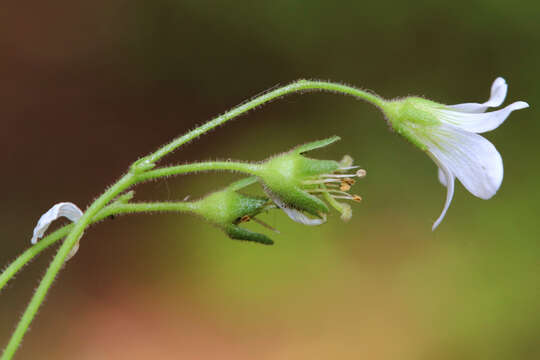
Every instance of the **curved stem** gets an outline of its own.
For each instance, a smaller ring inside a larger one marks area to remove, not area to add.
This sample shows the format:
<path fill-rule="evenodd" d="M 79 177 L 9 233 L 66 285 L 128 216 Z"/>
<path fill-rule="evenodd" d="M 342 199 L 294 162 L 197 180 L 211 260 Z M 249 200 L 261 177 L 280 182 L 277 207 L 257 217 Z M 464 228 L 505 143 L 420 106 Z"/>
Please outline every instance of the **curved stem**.
<path fill-rule="evenodd" d="M 92 219 L 91 224 L 94 224 L 112 215 L 119 215 L 137 213 L 166 212 L 189 212 L 195 210 L 191 202 L 162 202 L 160 203 L 142 203 L 120 204 L 113 204 L 108 206 L 101 211 Z M 7 267 L 0 275 L 0 291 L 17 272 L 36 256 L 47 248 L 63 238 L 70 232 L 75 224 L 68 224 L 58 229 L 42 239 L 24 252 Z"/>
<path fill-rule="evenodd" d="M 71 248 L 75 243 L 74 239 L 78 240 L 83 231 L 76 229 L 82 223 L 78 222 L 75 224 L 70 224 L 56 231 L 40 241 L 10 265 L 6 271 L 2 276 L 3 286 L 22 266 L 18 260 L 24 257 L 29 260 L 47 247 L 59 240 L 67 234 L 69 234 L 53 260 L 19 323 L 2 356 L 3 360 L 12 358 L 35 313 L 39 307 L 48 288 L 54 279 L 59 269 L 57 264 L 59 263 L 61 267 Z M 86 222 L 86 226 L 104 219 L 111 215 L 137 213 L 160 212 L 189 212 L 194 210 L 193 204 L 189 202 L 164 202 L 160 203 L 143 203 L 121 204 L 112 204 L 101 211 L 92 219 Z M 106 199 L 109 195 L 107 191 L 102 198 Z M 89 209 L 83 217 L 87 214 L 91 213 Z M 115 192 L 112 187 L 111 192 Z"/>
<path fill-rule="evenodd" d="M 139 181 L 175 174 L 186 173 L 185 168 L 175 167 L 148 171 L 154 163 L 184 144 L 192 140 L 222 124 L 259 106 L 290 93 L 321 90 L 348 95 L 367 101 L 379 107 L 384 106 L 385 100 L 378 96 L 369 92 L 345 85 L 331 82 L 321 81 L 299 80 L 288 85 L 277 88 L 236 107 L 222 115 L 183 135 L 163 146 L 155 152 L 139 160 L 133 164 L 144 164 L 144 166 L 134 168 L 124 176 L 94 201 L 79 220 L 72 226 L 70 230 L 66 230 L 67 236 L 47 270 L 16 328 L 2 356 L 1 360 L 7 360 L 12 358 L 20 344 L 22 339 L 56 276 L 62 267 L 70 251 L 79 240 L 85 229 L 96 215 L 102 209 L 117 195 Z M 24 260 L 32 257 L 34 252 L 30 250 L 22 260 L 16 259 L 16 264 L 11 271 L 19 269 L 25 264 Z M 243 171 L 247 169 L 234 168 L 228 170 Z"/>
<path fill-rule="evenodd" d="M 285 95 L 299 92 L 318 91 L 325 91 L 348 95 L 361 99 L 380 107 L 384 104 L 385 100 L 377 95 L 357 88 L 337 83 L 324 81 L 299 80 L 288 85 L 277 88 L 240 105 L 193 130 L 177 138 L 143 159 L 151 163 L 154 163 L 184 144 L 196 138 L 212 129 L 257 107 Z"/>
<path fill-rule="evenodd" d="M 48 247 L 67 235 L 73 227 L 73 224 L 69 224 L 55 231 L 32 246 L 25 251 L 6 268 L 0 275 L 0 291 L 13 276 L 33 258 Z"/>
<path fill-rule="evenodd" d="M 161 168 L 143 173 L 136 177 L 136 182 L 140 182 L 163 177 L 191 173 L 206 171 L 227 170 L 235 171 L 254 175 L 259 165 L 246 163 L 227 161 L 212 161 Z M 75 224 L 69 224 L 59 229 L 42 239 L 36 244 L 25 251 L 8 266 L 0 275 L 0 291 L 12 277 L 37 255 L 48 247 L 66 236 Z M 180 211 L 181 204 L 188 204 L 190 203 L 169 202 L 165 203 L 158 203 L 116 204 L 111 205 L 101 211 L 89 224 L 93 224 L 111 215 L 115 215 L 125 213 L 150 212 L 169 211 Z M 186 212 L 193 209 L 186 207 Z"/>
<path fill-rule="evenodd" d="M 109 202 L 122 191 L 129 187 L 134 181 L 134 175 L 129 173 L 124 176 L 97 199 L 92 204 L 85 212 L 81 218 L 76 222 L 53 259 L 19 322 L 6 347 L 2 356 L 2 360 L 11 359 L 19 346 L 21 341 L 36 313 L 57 274 L 62 267 L 70 251 L 80 238 L 94 216 Z"/>
<path fill-rule="evenodd" d="M 184 212 L 193 211 L 194 208 L 191 202 L 154 202 L 150 203 L 113 204 L 106 207 L 102 210 L 91 220 L 90 224 L 96 223 L 112 215 L 117 215 L 129 213 L 156 212 Z M 144 181 L 160 177 L 204 171 L 217 170 L 230 170 L 248 173 L 255 173 L 258 166 L 253 164 L 226 162 L 206 162 L 204 163 L 189 164 L 178 166 L 174 166 L 151 171 L 137 177 L 137 181 Z M 75 224 L 68 224 L 58 229 L 52 233 L 46 236 L 17 257 L 0 275 L 0 292 L 11 278 L 36 256 L 51 245 L 66 236 Z M 241 180 L 230 186 L 236 186 L 240 189 L 257 181 L 252 177 Z"/>
<path fill-rule="evenodd" d="M 185 212 L 196 211 L 196 207 L 190 202 L 162 202 L 140 203 L 114 203 L 102 209 L 91 221 L 90 225 L 94 224 L 112 215 L 118 215 L 136 213 L 167 212 Z M 65 237 L 69 232 L 73 228 L 74 224 L 67 224 L 40 240 L 16 258 L 0 275 L 0 292 L 10 279 L 37 255 L 50 246 Z M 230 190 L 237 191 L 256 182 L 256 177 L 248 177 L 229 185 Z"/>

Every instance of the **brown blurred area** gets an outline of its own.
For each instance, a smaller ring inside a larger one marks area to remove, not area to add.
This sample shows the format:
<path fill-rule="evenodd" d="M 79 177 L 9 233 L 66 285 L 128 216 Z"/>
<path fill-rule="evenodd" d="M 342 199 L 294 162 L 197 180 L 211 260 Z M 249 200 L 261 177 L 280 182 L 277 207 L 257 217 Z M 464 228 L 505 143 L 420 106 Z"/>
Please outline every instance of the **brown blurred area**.
<path fill-rule="evenodd" d="M 537 359 L 540 355 L 540 289 L 537 282 L 540 271 L 538 163 L 536 104 L 540 94 L 538 3 L 528 1 L 514 7 L 503 1 L 408 3 L 380 3 L 308 1 L 236 2 L 159 1 L 21 2 L 7 0 L 0 11 L 0 101 L 2 172 L 0 267 L 4 267 L 28 246 L 32 230 L 39 216 L 57 201 L 72 201 L 84 208 L 137 159 L 178 135 L 268 88 L 302 78 L 331 79 L 374 90 L 387 98 L 415 94 L 448 103 L 483 101 L 495 76 L 504 76 L 509 84 L 509 101 L 527 100 L 532 108 L 512 115 L 506 124 L 487 136 L 497 146 L 505 162 L 505 180 L 497 197 L 485 203 L 459 188 L 443 225 L 432 234 L 431 223 L 440 212 L 445 192 L 437 181 L 435 165 L 420 151 L 388 131 L 382 115 L 365 103 L 329 94 L 293 95 L 250 113 L 206 135 L 164 160 L 167 164 L 209 159 L 259 160 L 302 143 L 336 134 L 344 140 L 316 154 L 322 158 L 338 158 L 349 152 L 369 173 L 357 186 L 365 202 L 354 207 L 355 217 L 344 225 L 335 214 L 323 227 L 305 228 L 282 216 L 269 216 L 267 221 L 282 231 L 272 248 L 228 240 L 220 231 L 193 217 L 166 215 L 124 217 L 104 222 L 86 232 L 79 253 L 62 270 L 15 358 L 24 359 L 331 359 Z M 56 250 L 49 249 L 32 262 L 0 294 L 0 340 L 4 345 Z M 237 177 L 220 173 L 177 178 L 138 186 L 136 200 L 173 200 L 201 196 Z"/>

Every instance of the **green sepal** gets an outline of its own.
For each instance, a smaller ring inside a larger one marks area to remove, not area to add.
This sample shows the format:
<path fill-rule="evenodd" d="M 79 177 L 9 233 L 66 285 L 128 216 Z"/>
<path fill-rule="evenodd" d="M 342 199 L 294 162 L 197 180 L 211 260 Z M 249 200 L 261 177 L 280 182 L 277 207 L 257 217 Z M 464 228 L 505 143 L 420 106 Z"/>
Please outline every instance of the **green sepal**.
<path fill-rule="evenodd" d="M 278 193 L 270 191 L 271 195 L 278 197 L 280 201 L 289 206 L 298 210 L 304 211 L 316 217 L 321 217 L 321 213 L 328 213 L 329 209 L 325 202 L 315 196 L 310 194 L 305 191 L 298 188 L 292 188 L 285 191 Z"/>
<path fill-rule="evenodd" d="M 307 158 L 302 156 L 302 160 L 297 162 L 297 173 L 305 178 L 310 177 L 314 177 L 318 176 L 322 174 L 330 174 L 337 170 L 340 166 L 339 162 L 332 160 L 322 160 Z"/>
<path fill-rule="evenodd" d="M 232 239 L 251 241 L 269 245 L 274 242 L 263 234 L 255 233 L 240 227 L 239 224 L 254 217 L 263 211 L 268 206 L 268 198 L 264 197 L 250 196 L 236 192 L 237 189 L 241 189 L 257 181 L 257 178 L 247 178 L 236 182 L 224 189 L 213 193 L 193 203 L 194 212 L 200 215 L 223 230 Z"/>
<path fill-rule="evenodd" d="M 311 142 L 301 145 L 300 145 L 292 150 L 294 152 L 298 154 L 302 154 L 306 152 L 314 150 L 320 148 L 325 147 L 331 144 L 340 140 L 341 138 L 338 136 L 333 136 L 328 138 Z"/>
<path fill-rule="evenodd" d="M 128 191 L 128 192 L 121 194 L 115 198 L 112 202 L 114 204 L 125 204 L 132 200 L 135 194 L 135 191 L 133 190 Z"/>
<path fill-rule="evenodd" d="M 274 157 L 261 164 L 258 174 L 264 185 L 266 190 L 273 198 L 274 201 L 280 201 L 285 205 L 310 214 L 317 217 L 321 217 L 321 213 L 327 213 L 329 209 L 325 202 L 317 197 L 306 192 L 311 186 L 305 183 L 315 180 L 321 175 L 326 174 L 330 174 L 339 169 L 340 165 L 338 162 L 331 160 L 321 160 L 309 158 L 300 153 L 326 146 L 340 139 L 339 137 L 335 136 L 330 138 L 309 143 L 296 148 L 286 153 Z"/>
<path fill-rule="evenodd" d="M 231 224 L 226 227 L 225 231 L 230 238 L 236 240 L 241 240 L 255 242 L 266 245 L 272 245 L 275 243 L 270 238 L 265 235 L 260 233 L 256 233 L 246 229 L 240 227 L 236 225 Z"/>
<path fill-rule="evenodd" d="M 250 177 L 244 178 L 233 183 L 228 186 L 227 189 L 234 191 L 238 191 L 244 188 L 257 182 L 257 177 L 254 176 Z"/>
<path fill-rule="evenodd" d="M 331 160 L 322 160 L 312 159 L 296 153 L 286 153 L 272 158 L 260 165 L 259 176 L 267 183 L 281 184 L 281 186 L 288 186 L 301 185 L 304 180 L 323 174 L 330 174 L 336 170 L 341 166 L 338 162 Z"/>
<path fill-rule="evenodd" d="M 268 201 L 266 198 L 247 196 L 236 192 L 228 188 L 223 190 L 215 192 L 194 203 L 196 212 L 211 222 L 223 227 L 233 223 L 244 216 L 248 216 L 252 217 L 261 212 Z"/>
<path fill-rule="evenodd" d="M 435 102 L 425 99 L 417 97 L 408 97 L 394 100 L 383 103 L 382 109 L 390 125 L 396 132 L 404 137 L 420 149 L 425 151 L 427 146 L 422 139 L 429 136 L 434 126 L 438 126 L 440 122 L 433 110 L 445 108 L 444 106 Z"/>
<path fill-rule="evenodd" d="M 156 166 L 156 164 L 152 162 L 151 162 L 144 157 L 136 161 L 132 164 L 130 168 L 130 172 L 134 174 L 140 174 L 152 169 Z"/>

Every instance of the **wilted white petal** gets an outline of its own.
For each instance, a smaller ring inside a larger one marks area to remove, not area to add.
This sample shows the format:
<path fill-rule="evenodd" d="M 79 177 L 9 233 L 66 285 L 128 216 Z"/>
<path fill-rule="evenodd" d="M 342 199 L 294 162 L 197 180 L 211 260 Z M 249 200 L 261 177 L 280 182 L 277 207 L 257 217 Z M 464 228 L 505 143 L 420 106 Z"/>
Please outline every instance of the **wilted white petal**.
<path fill-rule="evenodd" d="M 434 223 L 432 227 L 432 231 L 435 230 L 444 218 L 453 198 L 455 178 L 454 177 L 450 170 L 446 167 L 444 163 L 439 160 L 435 154 L 431 153 L 430 155 L 439 167 L 439 179 L 447 188 L 447 194 L 444 207 L 439 217 Z"/>
<path fill-rule="evenodd" d="M 279 206 L 293 221 L 306 225 L 313 226 L 320 225 L 326 222 L 326 217 L 324 214 L 322 219 L 316 218 L 311 218 L 307 216 L 303 213 L 293 208 L 287 207 L 283 207 Z"/>
<path fill-rule="evenodd" d="M 66 258 L 66 261 L 68 261 L 73 257 L 74 257 L 77 252 L 78 252 L 80 245 L 79 241 L 77 241 L 73 246 L 69 253 L 68 254 Z"/>
<path fill-rule="evenodd" d="M 465 131 L 450 125 L 443 124 L 436 129 L 430 134 L 430 138 L 425 140 L 429 151 L 436 159 L 443 172 L 447 169 L 449 173 L 458 178 L 467 190 L 477 197 L 484 199 L 489 199 L 498 191 L 503 179 L 503 165 L 501 156 L 493 145 L 488 140 L 477 134 Z M 448 187 L 449 181 L 448 176 L 445 175 Z"/>
<path fill-rule="evenodd" d="M 446 187 L 447 185 L 446 177 L 443 171 L 439 168 L 438 169 L 438 178 L 441 184 Z"/>
<path fill-rule="evenodd" d="M 36 226 L 34 229 L 33 236 L 30 243 L 34 244 L 37 243 L 37 240 L 42 237 L 52 222 L 61 217 L 65 217 L 74 222 L 78 220 L 83 214 L 81 210 L 74 204 L 70 202 L 62 202 L 55 205 L 40 217 Z"/>
<path fill-rule="evenodd" d="M 457 111 L 471 113 L 481 113 L 486 111 L 490 107 L 498 107 L 503 103 L 506 96 L 508 87 L 506 82 L 503 78 L 499 77 L 493 82 L 491 89 L 490 98 L 487 102 L 482 104 L 476 103 L 466 103 L 448 106 Z"/>
<path fill-rule="evenodd" d="M 493 130 L 503 123 L 512 111 L 522 109 L 529 107 L 528 103 L 522 101 L 518 101 L 511 104 L 502 109 L 496 111 L 485 113 L 471 113 L 459 112 L 451 110 L 437 109 L 433 111 L 441 121 L 458 127 L 464 130 L 477 133 L 481 133 Z"/>
<path fill-rule="evenodd" d="M 278 197 L 268 190 L 267 193 L 275 204 L 283 210 L 293 221 L 306 225 L 313 226 L 320 225 L 326 222 L 326 215 L 323 214 L 323 218 L 319 219 L 320 218 L 311 218 L 306 215 L 298 210 L 292 208 L 286 204 Z"/>

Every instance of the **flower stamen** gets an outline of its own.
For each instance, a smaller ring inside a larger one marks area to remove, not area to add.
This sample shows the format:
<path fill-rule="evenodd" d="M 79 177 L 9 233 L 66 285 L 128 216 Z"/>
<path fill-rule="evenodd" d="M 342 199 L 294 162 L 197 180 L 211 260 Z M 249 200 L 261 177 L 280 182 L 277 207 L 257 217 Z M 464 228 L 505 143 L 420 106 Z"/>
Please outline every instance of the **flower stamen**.
<path fill-rule="evenodd" d="M 253 219 L 248 215 L 245 215 L 240 218 L 240 223 L 248 222 Z"/>
<path fill-rule="evenodd" d="M 360 178 L 362 178 L 366 176 L 367 175 L 367 171 L 364 169 L 360 169 L 356 172 L 356 176 Z"/>
<path fill-rule="evenodd" d="M 336 171 L 346 171 L 360 168 L 360 166 L 344 166 L 346 167 L 341 167 Z"/>
<path fill-rule="evenodd" d="M 266 223 L 261 220 L 256 218 L 252 218 L 253 221 L 266 228 L 278 234 L 280 234 L 279 230 L 278 230 L 270 225 Z"/>
<path fill-rule="evenodd" d="M 355 174 L 324 174 L 320 175 L 320 177 L 327 178 L 335 178 L 333 179 L 342 178 L 348 178 L 355 177 L 357 176 L 356 172 Z"/>

